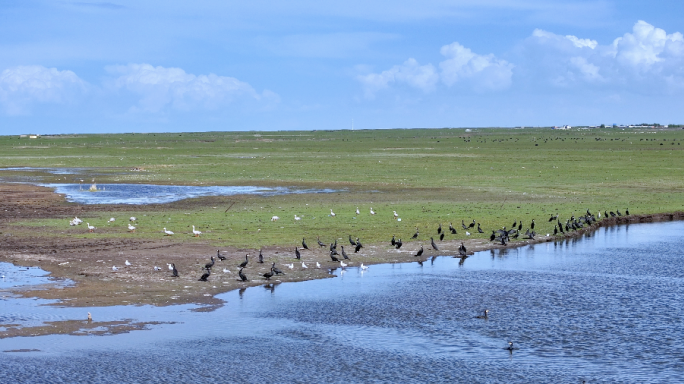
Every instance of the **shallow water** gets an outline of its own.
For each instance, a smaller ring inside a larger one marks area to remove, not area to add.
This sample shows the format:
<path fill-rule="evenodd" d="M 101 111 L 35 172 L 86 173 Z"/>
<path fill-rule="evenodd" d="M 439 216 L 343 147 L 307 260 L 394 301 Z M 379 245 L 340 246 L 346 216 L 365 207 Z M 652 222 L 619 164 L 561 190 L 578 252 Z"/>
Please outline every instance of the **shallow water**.
<path fill-rule="evenodd" d="M 138 184 L 97 184 L 97 191 L 89 191 L 90 185 L 72 184 L 37 184 L 46 187 L 53 188 L 57 194 L 65 194 L 67 201 L 83 204 L 129 204 L 133 205 L 156 204 L 162 204 L 190 198 L 209 196 L 228 196 L 240 194 L 251 194 L 269 196 L 283 194 L 319 193 L 330 193 L 339 191 L 330 189 L 304 189 L 281 187 L 229 186 L 185 186 Z"/>
<path fill-rule="evenodd" d="M 4 313 L 18 314 L 4 321 L 51 319 L 83 319 L 89 310 L 97 322 L 127 318 L 139 321 L 174 321 L 179 323 L 154 326 L 149 330 L 114 336 L 49 336 L 0 340 L 0 351 L 36 348 L 38 352 L 0 353 L 0 380 L 10 382 L 341 382 L 569 382 L 681 382 L 684 378 L 684 310 L 681 305 L 684 289 L 683 221 L 604 228 L 582 239 L 497 251 L 478 252 L 459 267 L 458 259 L 443 257 L 421 267 L 416 264 L 373 265 L 364 273 L 351 268 L 334 279 L 253 288 L 219 295 L 228 303 L 214 312 L 193 312 L 194 305 L 169 307 L 57 308 L 41 306 L 42 301 L 10 298 L 0 303 Z M 475 318 L 487 307 L 490 311 L 488 320 Z M 516 342 L 513 353 L 504 350 L 509 340 Z"/>

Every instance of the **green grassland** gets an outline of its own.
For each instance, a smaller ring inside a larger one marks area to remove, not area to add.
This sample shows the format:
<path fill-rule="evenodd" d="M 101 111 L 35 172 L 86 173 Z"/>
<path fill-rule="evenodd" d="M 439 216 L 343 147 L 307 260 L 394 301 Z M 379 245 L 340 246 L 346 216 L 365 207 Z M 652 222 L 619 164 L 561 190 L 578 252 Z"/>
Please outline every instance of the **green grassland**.
<path fill-rule="evenodd" d="M 449 239 L 466 238 L 461 222 L 479 221 L 486 234 L 472 233 L 471 237 L 488 237 L 490 231 L 523 219 L 526 227 L 536 218 L 538 233 L 553 232 L 548 216 L 559 213 L 561 221 L 590 209 L 593 213 L 629 209 L 632 214 L 684 211 L 684 130 L 624 129 L 570 130 L 494 129 L 408 129 L 345 131 L 270 132 L 230 132 L 46 136 L 36 139 L 20 138 L 16 135 L 0 137 L 0 167 L 74 167 L 90 169 L 97 183 L 144 183 L 186 185 L 245 185 L 332 188 L 338 192 L 330 193 L 269 196 L 241 196 L 206 198 L 154 207 L 134 207 L 114 215 L 107 212 L 82 218 L 99 227 L 93 234 L 83 234 L 83 228 L 69 228 L 65 219 L 25 221 L 14 225 L 41 227 L 48 236 L 60 236 L 78 232 L 89 237 L 160 237 L 162 226 L 184 235 L 185 241 L 210 241 L 218 246 L 257 247 L 261 245 L 295 245 L 305 236 L 312 246 L 317 236 L 328 242 L 351 234 L 365 242 L 387 242 L 394 234 L 406 241 L 419 228 L 422 240 L 435 235 L 439 222 L 446 228 L 452 221 L 459 235 L 447 235 Z M 128 233 L 124 226 L 129 214 L 140 218 L 136 233 Z M 199 239 L 189 236 L 192 224 L 205 233 Z M 66 176 L 68 183 L 85 176 Z M 392 211 L 397 211 L 402 221 L 393 220 Z M 111 216 L 117 217 L 117 224 L 105 222 Z M 276 223 L 269 220 L 274 214 L 281 218 Z M 379 214 L 370 216 L 370 206 Z M 337 217 L 329 216 L 332 208 Z M 354 214 L 358 206 L 362 214 Z M 303 218 L 295 222 L 295 214 Z"/>

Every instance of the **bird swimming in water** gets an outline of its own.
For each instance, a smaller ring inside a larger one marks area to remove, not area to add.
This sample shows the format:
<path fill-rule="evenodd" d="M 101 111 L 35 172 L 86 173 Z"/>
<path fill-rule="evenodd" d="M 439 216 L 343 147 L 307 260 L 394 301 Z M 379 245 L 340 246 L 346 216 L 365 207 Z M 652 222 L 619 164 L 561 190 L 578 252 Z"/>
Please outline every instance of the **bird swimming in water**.
<path fill-rule="evenodd" d="M 488 315 L 489 311 L 490 310 L 486 309 L 484 310 L 484 314 L 479 316 L 476 316 L 476 318 L 484 319 L 488 319 Z"/>

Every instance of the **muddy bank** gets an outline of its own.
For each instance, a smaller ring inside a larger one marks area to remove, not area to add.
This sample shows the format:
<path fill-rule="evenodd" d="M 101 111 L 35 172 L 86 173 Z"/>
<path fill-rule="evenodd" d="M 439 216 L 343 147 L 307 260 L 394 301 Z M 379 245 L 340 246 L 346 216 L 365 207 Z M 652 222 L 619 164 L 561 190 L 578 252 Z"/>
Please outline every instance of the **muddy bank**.
<path fill-rule="evenodd" d="M 214 295 L 232 290 L 270 283 L 292 282 L 333 277 L 329 271 L 340 267 L 340 263 L 330 261 L 328 247 L 318 247 L 313 239 L 309 242 L 309 250 L 301 250 L 301 260 L 296 260 L 293 247 L 272 246 L 263 248 L 264 264 L 257 263 L 259 250 L 233 247 L 220 247 L 220 254 L 225 260 L 217 259 L 207 282 L 198 280 L 211 256 L 217 256 L 217 248 L 208 242 L 185 243 L 182 239 L 168 237 L 152 240 L 114 238 L 100 239 L 76 237 L 66 237 L 48 233 L 30 234 L 36 229 L 13 226 L 10 231 L 5 224 L 18 220 L 42 218 L 65 218 L 80 215 L 85 212 L 110 212 L 118 210 L 130 210 L 130 206 L 84 206 L 67 202 L 47 188 L 18 184 L 0 185 L 2 219 L 0 227 L 0 260 L 20 266 L 38 267 L 51 273 L 51 278 L 72 280 L 74 284 L 65 287 L 14 289 L 12 293 L 24 296 L 58 300 L 59 305 L 78 306 L 103 306 L 133 304 L 169 305 L 187 303 L 204 304 L 208 310 L 222 304 Z M 345 260 L 349 268 L 380 263 L 399 263 L 424 261 L 434 256 L 457 256 L 461 241 L 448 241 L 438 242 L 439 251 L 431 250 L 429 238 L 407 243 L 398 250 L 386 243 L 365 245 L 357 254 L 346 247 L 350 260 Z M 684 211 L 668 214 L 636 215 L 604 218 L 592 226 L 562 236 L 540 236 L 535 239 L 510 242 L 506 248 L 581 236 L 600 227 L 624 224 L 676 220 L 684 220 Z M 505 247 L 482 239 L 470 239 L 464 242 L 469 254 L 479 251 Z M 245 260 L 245 255 L 249 255 L 249 263 L 243 271 L 249 281 L 239 281 L 237 266 Z M 269 271 L 272 263 L 285 273 L 267 280 L 262 275 Z M 174 278 L 167 266 L 173 262 L 180 275 Z M 414 256 L 421 245 L 426 249 L 421 257 Z M 168 206 L 145 206 L 146 210 L 164 209 Z M 197 200 L 183 204 L 199 204 Z"/>

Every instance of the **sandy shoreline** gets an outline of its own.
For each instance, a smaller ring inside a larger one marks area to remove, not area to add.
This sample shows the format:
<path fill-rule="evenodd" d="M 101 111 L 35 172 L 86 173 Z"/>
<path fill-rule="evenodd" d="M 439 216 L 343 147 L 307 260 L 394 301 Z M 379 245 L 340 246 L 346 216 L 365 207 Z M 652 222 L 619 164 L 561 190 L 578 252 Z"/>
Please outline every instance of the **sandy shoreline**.
<path fill-rule="evenodd" d="M 0 205 L 0 212 L 5 212 L 0 229 L 0 261 L 10 262 L 17 266 L 38 267 L 49 272 L 52 279 L 70 279 L 75 284 L 61 288 L 46 288 L 11 289 L 9 293 L 22 296 L 58 300 L 58 305 L 70 306 L 153 305 L 159 306 L 192 303 L 205 305 L 207 309 L 222 305 L 222 301 L 214 296 L 223 292 L 271 283 L 292 282 L 332 277 L 330 269 L 339 268 L 339 264 L 330 260 L 328 247 L 319 248 L 314 239 L 308 239 L 310 250 L 301 250 L 301 260 L 295 260 L 294 247 L 263 247 L 264 264 L 257 263 L 258 249 L 227 247 L 219 248 L 226 261 L 217 261 L 207 282 L 198 281 L 204 266 L 217 252 L 217 248 L 208 243 L 200 242 L 185 243 L 179 238 L 163 237 L 157 240 L 102 239 L 32 235 L 14 235 L 22 230 L 15 227 L 8 229 L 5 224 L 16 220 L 68 216 L 78 212 L 112 211 L 112 206 L 82 206 L 64 203 L 63 197 L 46 188 L 20 184 L 2 184 L 0 192 L 5 197 Z M 348 268 L 384 263 L 405 263 L 428 259 L 434 256 L 457 256 L 460 242 L 455 240 L 438 242 L 439 251 L 431 250 L 428 234 L 415 241 L 407 243 L 398 251 L 388 243 L 366 244 L 358 254 L 347 248 L 351 260 L 347 261 Z M 539 236 L 533 240 L 523 240 L 509 243 L 506 248 L 576 237 L 601 227 L 623 224 L 678 220 L 684 219 L 684 212 L 663 214 L 637 215 L 604 218 L 592 226 L 561 236 Z M 505 247 L 482 239 L 469 239 L 464 242 L 469 253 Z M 244 282 L 238 280 L 237 267 L 244 259 L 246 254 L 250 254 L 250 262 L 243 272 L 249 280 Z M 272 262 L 285 273 L 267 280 L 261 275 L 269 271 Z M 175 263 L 180 277 L 172 277 L 167 263 Z M 422 244 L 426 252 L 419 258 L 414 256 Z M 153 266 L 161 266 L 161 271 L 154 271 Z M 124 266 L 125 260 L 129 260 L 132 266 Z M 349 244 L 344 237 L 339 244 Z M 308 269 L 302 268 L 301 262 L 307 263 Z M 118 266 L 118 271 L 111 270 L 113 265 Z M 295 264 L 293 269 L 288 268 L 287 264 Z M 317 261 L 322 267 L 315 268 Z"/>

